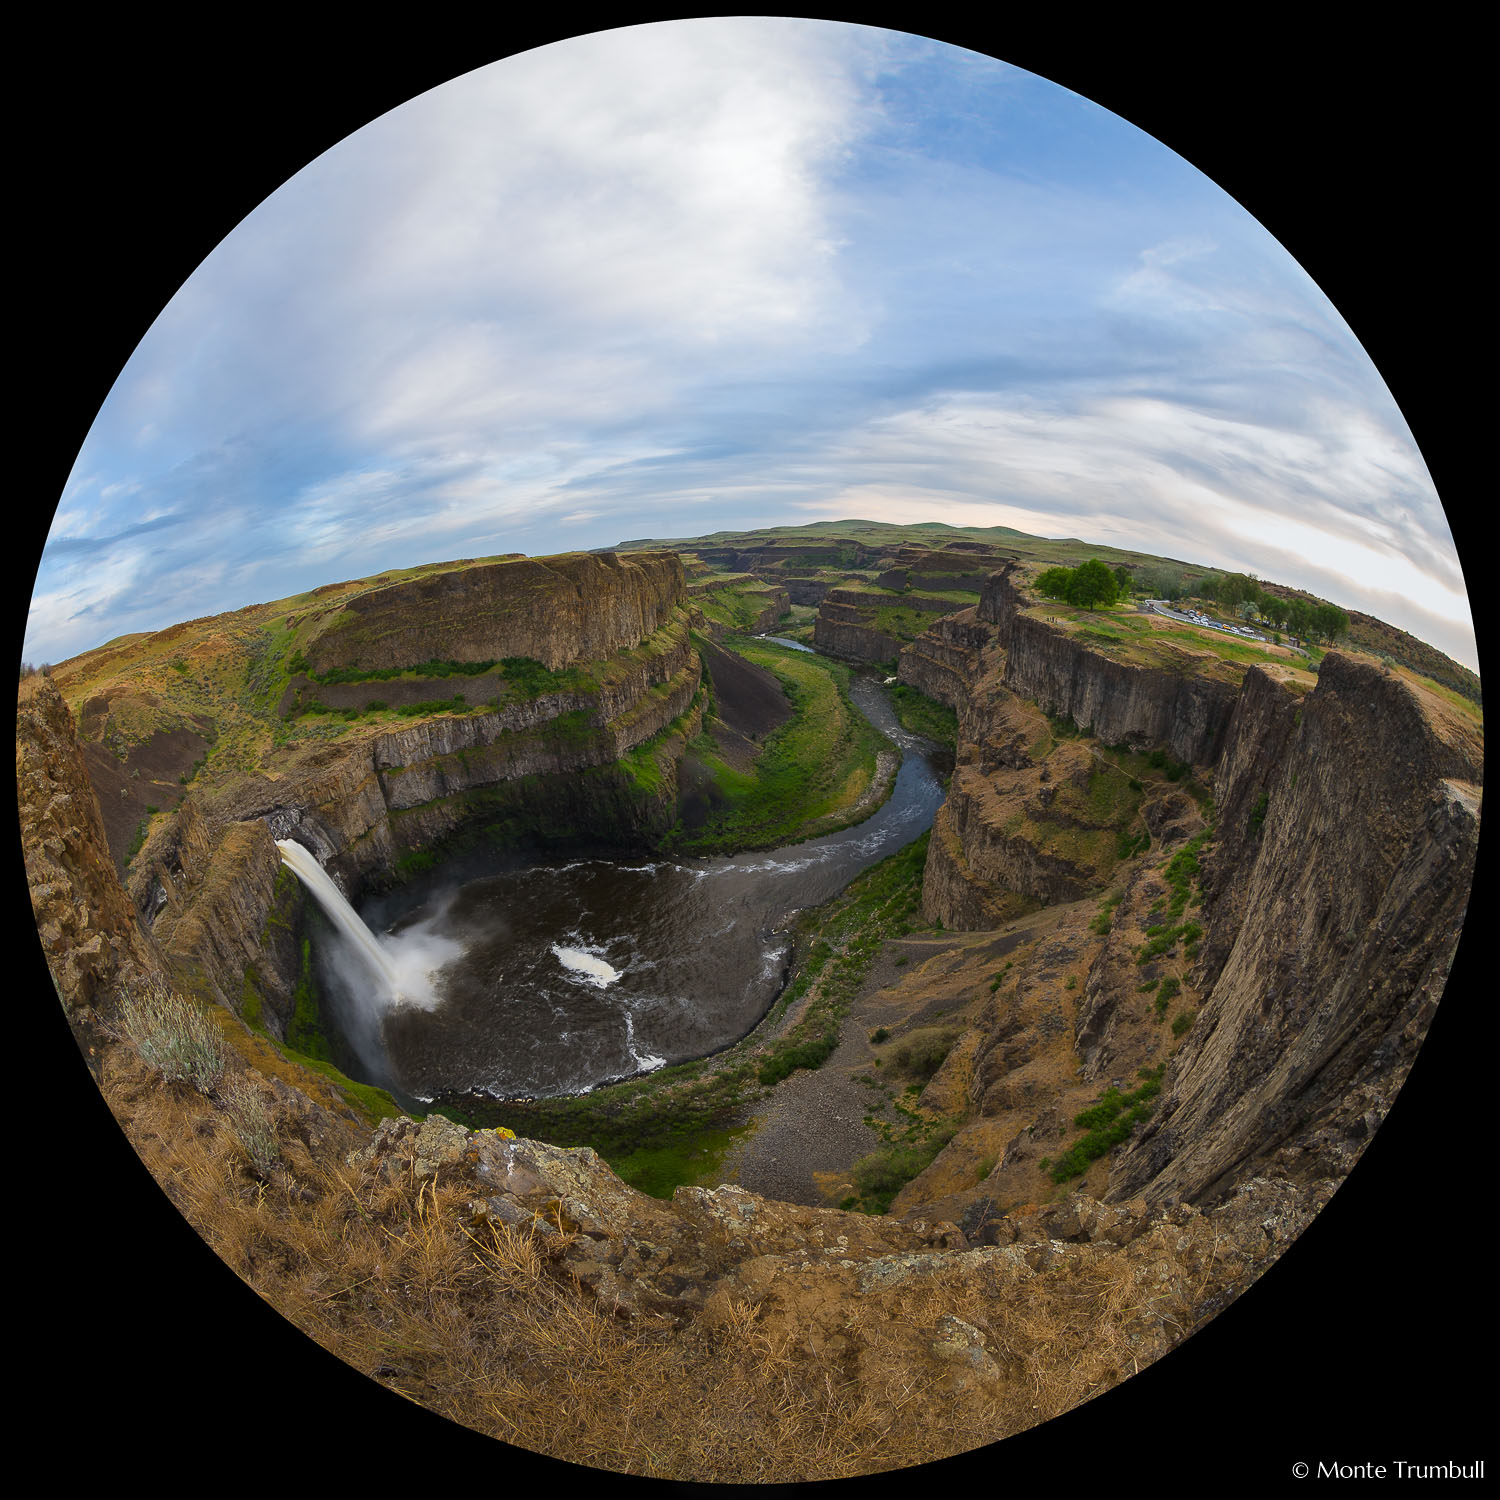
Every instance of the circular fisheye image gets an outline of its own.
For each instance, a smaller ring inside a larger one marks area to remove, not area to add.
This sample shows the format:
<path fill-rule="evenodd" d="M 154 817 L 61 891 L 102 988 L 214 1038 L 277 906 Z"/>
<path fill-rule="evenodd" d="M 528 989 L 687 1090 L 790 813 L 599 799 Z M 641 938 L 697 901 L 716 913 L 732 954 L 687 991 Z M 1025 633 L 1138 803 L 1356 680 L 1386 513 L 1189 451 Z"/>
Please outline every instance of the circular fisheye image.
<path fill-rule="evenodd" d="M 1206 1422 L 1268 1399 L 1246 1472 L 1324 1476 L 1476 1464 L 1468 1429 L 1350 1457 L 1388 1432 L 1392 1397 L 1338 1404 L 1385 1352 L 1426 1358 L 1422 1314 L 1387 1236 L 1396 1207 L 1460 1180 L 1423 1153 L 1467 1149 L 1421 1048 L 1469 987 L 1455 961 L 1478 859 L 1484 728 L 1473 615 L 1439 490 L 1382 372 L 1312 276 L 1242 202 L 1136 123 L 1017 62 L 903 31 L 794 17 L 663 21 L 562 38 L 365 95 L 376 107 L 316 130 L 235 213 L 205 176 L 201 249 L 162 282 L 73 433 L 42 514 L 17 690 L 17 798 L 31 914 L 20 944 L 61 1039 L 50 1064 L 70 1102 L 64 1155 L 112 1174 L 90 1217 L 118 1241 L 48 1358 L 91 1338 L 131 1373 L 105 1421 L 120 1440 L 170 1418 L 199 1455 L 274 1432 L 363 1479 L 423 1456 L 512 1476 L 765 1485 L 1038 1460 L 1120 1462 L 1122 1433 L 1201 1452 Z M 1395 1194 L 1358 1187 L 1395 1162 Z"/>

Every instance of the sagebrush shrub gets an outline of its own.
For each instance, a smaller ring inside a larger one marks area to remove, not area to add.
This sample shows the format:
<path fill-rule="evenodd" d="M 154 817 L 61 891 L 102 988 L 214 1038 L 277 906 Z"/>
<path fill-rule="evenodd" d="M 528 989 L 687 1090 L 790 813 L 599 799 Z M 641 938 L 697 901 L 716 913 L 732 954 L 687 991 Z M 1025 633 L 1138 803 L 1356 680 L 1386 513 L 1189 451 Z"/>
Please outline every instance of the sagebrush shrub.
<path fill-rule="evenodd" d="M 248 1156 L 256 1172 L 265 1178 L 281 1152 L 274 1124 L 263 1093 L 243 1074 L 233 1078 L 223 1090 L 222 1099 L 231 1129 Z"/>
<path fill-rule="evenodd" d="M 203 1094 L 212 1094 L 223 1080 L 228 1060 L 227 1047 L 218 1028 L 204 1010 L 165 985 L 153 982 L 142 986 L 120 1004 L 117 1023 L 119 1034 L 135 1048 L 145 1062 L 169 1081 L 187 1082 Z"/>

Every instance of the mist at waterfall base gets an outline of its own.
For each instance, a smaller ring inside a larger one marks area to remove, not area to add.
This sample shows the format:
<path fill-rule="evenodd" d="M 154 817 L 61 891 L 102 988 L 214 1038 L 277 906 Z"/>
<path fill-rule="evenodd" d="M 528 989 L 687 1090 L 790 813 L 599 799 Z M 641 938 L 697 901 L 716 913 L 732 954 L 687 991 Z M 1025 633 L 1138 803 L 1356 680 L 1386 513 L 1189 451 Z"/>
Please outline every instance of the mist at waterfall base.
<path fill-rule="evenodd" d="M 853 828 L 782 849 L 709 859 L 575 857 L 548 861 L 520 854 L 481 853 L 454 859 L 409 885 L 361 904 L 370 943 L 399 972 L 383 981 L 356 936 L 338 927 L 313 945 L 323 991 L 370 1079 L 418 1101 L 468 1094 L 504 1098 L 570 1093 L 716 1051 L 747 1033 L 773 1003 L 785 980 L 792 944 L 787 928 L 796 911 L 828 901 L 861 871 L 905 845 L 929 827 L 943 788 L 926 755 L 927 743 L 903 732 L 876 684 L 857 679 L 852 696 L 866 715 L 905 752 L 892 795 L 871 818 Z"/>
<path fill-rule="evenodd" d="M 337 1037 L 348 1047 L 368 1080 L 388 1087 L 398 1084 L 390 1068 L 382 1030 L 388 1016 L 400 1008 L 431 1010 L 440 1003 L 438 984 L 442 971 L 462 958 L 463 943 L 444 933 L 446 912 L 441 901 L 426 918 L 408 924 L 400 935 L 375 935 L 357 914 L 316 858 L 294 840 L 277 840 L 282 857 L 316 901 L 326 920 L 318 945 L 322 997 Z"/>

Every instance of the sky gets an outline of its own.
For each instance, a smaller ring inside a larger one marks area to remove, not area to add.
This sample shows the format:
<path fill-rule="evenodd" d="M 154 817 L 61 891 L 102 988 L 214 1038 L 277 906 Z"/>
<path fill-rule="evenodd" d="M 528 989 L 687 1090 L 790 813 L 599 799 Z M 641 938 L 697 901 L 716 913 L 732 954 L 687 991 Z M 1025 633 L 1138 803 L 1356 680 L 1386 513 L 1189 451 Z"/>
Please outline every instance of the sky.
<path fill-rule="evenodd" d="M 1301 587 L 1401 626 L 1474 668 L 1474 632 L 1452 536 L 1426 466 L 1382 378 L 1324 294 L 1260 225 L 1192 165 L 1117 116 L 1020 68 L 916 36 L 827 22 L 740 17 L 664 23 L 578 37 L 493 63 L 407 102 L 327 151 L 271 195 L 212 252 L 153 323 L 100 409 L 56 506 L 29 613 L 23 660 L 56 662 L 113 638 L 413 563 L 517 551 L 540 555 L 627 540 L 849 518 L 1005 526 L 1159 553 Z"/>

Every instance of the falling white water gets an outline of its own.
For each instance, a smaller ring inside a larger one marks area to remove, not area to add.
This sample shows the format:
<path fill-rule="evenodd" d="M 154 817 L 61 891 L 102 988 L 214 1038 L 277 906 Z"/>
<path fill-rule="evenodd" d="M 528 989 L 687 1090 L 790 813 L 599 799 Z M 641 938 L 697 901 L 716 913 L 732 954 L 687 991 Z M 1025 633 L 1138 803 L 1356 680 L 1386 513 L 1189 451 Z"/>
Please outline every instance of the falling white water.
<path fill-rule="evenodd" d="M 313 895 L 337 929 L 367 966 L 380 987 L 386 1004 L 400 1003 L 405 997 L 401 994 L 396 968 L 373 934 L 345 899 L 335 883 L 310 852 L 293 840 L 277 840 L 283 861 Z"/>
<path fill-rule="evenodd" d="M 378 938 L 355 912 L 326 871 L 309 851 L 293 840 L 276 841 L 283 860 L 315 898 L 334 925 L 346 948 L 368 969 L 367 983 L 358 988 L 373 999 L 376 1016 L 396 1005 L 412 1005 L 431 1010 L 439 1002 L 434 983 L 437 971 L 461 955 L 462 944 L 433 932 L 431 922 L 417 923 L 397 936 Z"/>

